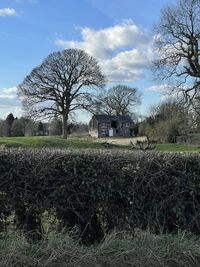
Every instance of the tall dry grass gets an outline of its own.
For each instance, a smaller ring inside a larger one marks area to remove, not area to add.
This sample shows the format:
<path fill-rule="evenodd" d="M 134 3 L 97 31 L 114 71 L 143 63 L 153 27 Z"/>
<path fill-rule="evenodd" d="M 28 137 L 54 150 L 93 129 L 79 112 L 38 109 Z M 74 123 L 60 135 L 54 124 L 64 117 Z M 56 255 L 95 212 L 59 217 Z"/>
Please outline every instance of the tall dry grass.
<path fill-rule="evenodd" d="M 107 236 L 103 242 L 95 246 L 87 247 L 80 245 L 71 235 L 64 233 L 50 233 L 46 239 L 39 243 L 28 244 L 25 237 L 19 234 L 11 234 L 0 240 L 0 267 L 26 267 L 30 266 L 45 267 L 118 267 L 172 267 L 196 267 L 200 266 L 200 240 L 194 236 L 184 233 L 180 233 L 176 235 L 154 235 L 148 232 L 137 231 L 132 235 L 123 232 L 113 233 Z"/>

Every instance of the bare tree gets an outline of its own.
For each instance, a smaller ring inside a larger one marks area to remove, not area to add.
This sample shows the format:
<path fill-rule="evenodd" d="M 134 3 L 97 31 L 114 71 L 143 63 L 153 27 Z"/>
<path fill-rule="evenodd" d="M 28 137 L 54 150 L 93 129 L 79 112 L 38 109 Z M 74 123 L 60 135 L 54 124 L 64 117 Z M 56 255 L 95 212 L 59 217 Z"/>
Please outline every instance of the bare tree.
<path fill-rule="evenodd" d="M 22 126 L 22 130 L 24 137 L 27 134 L 31 134 L 32 130 L 36 129 L 36 126 L 34 120 L 30 119 L 32 118 L 26 117 L 22 117 L 19 119 Z"/>
<path fill-rule="evenodd" d="M 167 142 L 175 142 L 177 136 L 184 135 L 188 134 L 192 129 L 192 115 L 188 106 L 181 103 L 175 99 L 167 99 L 167 100 L 151 107 L 150 116 L 146 118 L 140 123 L 139 130 L 141 135 L 145 135 L 155 140 Z"/>
<path fill-rule="evenodd" d="M 132 114 L 133 110 L 133 109 L 136 105 L 140 104 L 140 94 L 137 89 L 138 88 L 134 88 L 124 85 L 116 85 L 103 93 L 103 94 L 99 95 L 98 99 L 95 102 L 96 113 L 112 115 L 128 115 Z"/>
<path fill-rule="evenodd" d="M 157 35 L 155 43 L 158 49 L 158 57 L 153 64 L 158 77 L 168 81 L 172 81 L 174 86 L 172 90 L 182 92 L 185 100 L 191 104 L 199 91 L 200 85 L 200 64 L 199 60 L 200 52 L 199 44 L 200 40 L 200 0 L 179 0 L 176 5 L 168 6 L 162 10 L 161 15 L 160 22 L 157 26 Z"/>
<path fill-rule="evenodd" d="M 32 71 L 18 87 L 19 93 L 22 97 L 24 106 L 29 112 L 33 116 L 53 117 L 58 116 L 62 117 L 63 129 L 63 137 L 67 139 L 67 124 L 70 114 L 76 110 L 84 107 L 84 104 L 91 92 L 98 88 L 103 88 L 105 83 L 105 79 L 96 60 L 92 57 L 82 50 L 76 49 L 68 49 L 60 52 L 55 52 L 51 54 L 45 59 L 41 65 L 32 70 Z"/>
<path fill-rule="evenodd" d="M 13 122 L 11 129 L 11 135 L 16 137 L 17 136 L 24 136 L 23 130 L 23 126 L 21 122 L 21 120 L 16 118 Z"/>
<path fill-rule="evenodd" d="M 49 125 L 49 134 L 52 135 L 56 135 L 61 136 L 62 134 L 62 121 L 58 118 L 54 118 L 50 120 Z"/>

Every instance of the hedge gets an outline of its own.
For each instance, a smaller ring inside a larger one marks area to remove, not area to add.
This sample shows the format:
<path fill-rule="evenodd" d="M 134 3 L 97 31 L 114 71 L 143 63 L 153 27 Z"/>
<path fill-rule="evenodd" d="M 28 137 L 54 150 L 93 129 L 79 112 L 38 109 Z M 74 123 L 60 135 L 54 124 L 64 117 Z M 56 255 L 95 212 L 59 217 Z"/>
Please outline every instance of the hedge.
<path fill-rule="evenodd" d="M 33 239 L 41 239 L 44 232 L 42 221 L 45 213 L 54 214 L 60 228 L 71 228 L 75 226 L 79 231 L 80 236 L 85 243 L 92 243 L 101 240 L 106 233 L 116 228 L 131 229 L 135 228 L 148 229 L 155 232 L 163 231 L 173 233 L 181 229 L 190 231 L 196 234 L 200 234 L 200 156 L 196 154 L 180 154 L 148 152 L 87 150 L 81 151 L 22 149 L 10 149 L 0 148 L 0 226 L 2 231 L 6 231 L 11 215 L 15 215 L 14 225 L 19 229 L 23 229 Z"/>

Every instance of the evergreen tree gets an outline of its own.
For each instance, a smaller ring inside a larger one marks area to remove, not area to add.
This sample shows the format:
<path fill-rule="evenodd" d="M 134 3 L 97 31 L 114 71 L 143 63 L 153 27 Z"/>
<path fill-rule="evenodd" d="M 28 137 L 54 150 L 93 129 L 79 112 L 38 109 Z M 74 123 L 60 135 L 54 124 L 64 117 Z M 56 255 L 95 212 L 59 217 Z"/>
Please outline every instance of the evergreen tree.
<path fill-rule="evenodd" d="M 11 128 L 12 130 L 12 125 L 15 119 L 14 118 L 13 114 L 11 112 L 7 117 L 5 121 L 5 126 L 4 133 L 5 131 L 5 136 L 9 136 L 8 137 L 12 136 L 12 132 Z"/>

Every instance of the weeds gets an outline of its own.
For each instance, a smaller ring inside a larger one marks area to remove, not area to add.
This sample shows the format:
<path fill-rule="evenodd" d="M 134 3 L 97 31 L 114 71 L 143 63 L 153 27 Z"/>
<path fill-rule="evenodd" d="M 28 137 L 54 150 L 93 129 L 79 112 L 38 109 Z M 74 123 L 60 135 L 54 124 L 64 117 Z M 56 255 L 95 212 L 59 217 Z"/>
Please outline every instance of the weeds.
<path fill-rule="evenodd" d="M 23 267 L 27 266 L 48 267 L 121 267 L 147 267 L 151 266 L 156 267 L 196 267 L 200 265 L 200 241 L 194 236 L 183 232 L 176 235 L 168 235 L 166 234 L 154 235 L 149 232 L 145 232 L 138 230 L 132 235 L 125 233 L 114 232 L 106 237 L 102 243 L 95 246 L 86 247 L 79 244 L 70 234 L 62 233 L 50 233 L 46 239 L 36 244 L 28 244 L 25 238 L 19 234 L 13 234 L 9 235 L 4 239 L 0 239 L 0 267 Z"/>

